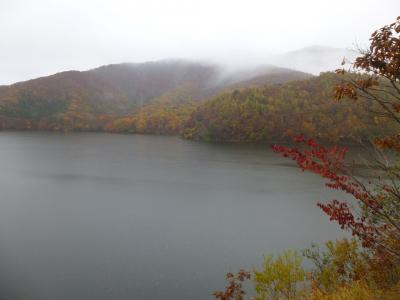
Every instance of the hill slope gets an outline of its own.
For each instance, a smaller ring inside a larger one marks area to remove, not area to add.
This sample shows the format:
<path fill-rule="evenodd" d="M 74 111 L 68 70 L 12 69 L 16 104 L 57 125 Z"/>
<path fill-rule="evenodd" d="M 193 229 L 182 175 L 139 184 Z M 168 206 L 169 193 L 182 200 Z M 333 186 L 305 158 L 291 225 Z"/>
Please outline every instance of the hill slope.
<path fill-rule="evenodd" d="M 335 73 L 323 73 L 319 76 L 306 80 L 289 82 L 285 84 L 266 86 L 262 88 L 249 88 L 223 93 L 201 105 L 194 111 L 183 127 L 182 136 L 189 139 L 215 141 L 259 141 L 286 140 L 293 135 L 301 135 L 312 136 L 325 141 L 335 141 L 347 139 L 361 139 L 366 136 L 370 136 L 378 129 L 378 125 L 386 121 L 378 119 L 368 112 L 372 107 L 372 103 L 364 101 L 354 102 L 347 101 L 341 102 L 334 101 L 334 88 L 339 79 Z"/>
<path fill-rule="evenodd" d="M 270 68 L 263 70 L 249 70 L 223 76 L 223 71 L 219 66 L 184 61 L 172 60 L 137 64 L 124 64 L 104 66 L 99 68 L 83 72 L 73 71 L 63 72 L 50 76 L 0 87 L 0 127 L 18 129 L 75 130 L 101 130 L 110 122 L 122 117 L 133 116 L 143 109 L 156 114 L 160 112 L 156 107 L 164 108 L 172 105 L 191 104 L 215 95 L 221 91 L 237 84 L 244 86 L 251 84 L 260 85 L 273 82 L 285 82 L 289 80 L 309 77 L 311 75 L 278 68 Z M 246 78 L 247 82 L 237 83 L 242 79 Z M 110 130 L 115 127 L 107 126 Z"/>

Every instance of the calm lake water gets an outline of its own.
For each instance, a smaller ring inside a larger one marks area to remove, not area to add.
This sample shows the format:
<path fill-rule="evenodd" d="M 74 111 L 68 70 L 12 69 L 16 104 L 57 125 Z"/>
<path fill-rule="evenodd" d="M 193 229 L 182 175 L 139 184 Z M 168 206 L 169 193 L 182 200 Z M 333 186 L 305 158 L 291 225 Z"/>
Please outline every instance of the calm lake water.
<path fill-rule="evenodd" d="M 316 175 L 301 172 L 290 162 L 271 152 L 268 146 L 234 145 L 221 145 L 193 142 L 171 137 L 85 133 L 63 134 L 57 133 L 0 132 L 1 179 L 0 185 L 0 300 L 81 300 L 124 299 L 180 300 L 212 299 L 211 293 L 225 286 L 225 272 L 261 265 L 265 253 L 276 253 L 288 248 L 304 248 L 315 242 L 321 242 L 344 235 L 316 206 L 317 201 L 330 199 L 338 195 L 326 189 Z"/>

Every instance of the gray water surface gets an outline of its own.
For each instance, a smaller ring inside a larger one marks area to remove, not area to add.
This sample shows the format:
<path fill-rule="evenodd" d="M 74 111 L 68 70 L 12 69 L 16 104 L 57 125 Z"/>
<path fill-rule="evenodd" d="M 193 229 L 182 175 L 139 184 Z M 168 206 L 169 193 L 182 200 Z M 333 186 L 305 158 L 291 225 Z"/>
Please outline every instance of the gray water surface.
<path fill-rule="evenodd" d="M 288 161 L 271 152 L 268 145 L 221 145 L 191 142 L 174 137 L 80 133 L 68 134 L 52 133 L 0 132 L 0 139 L 0 300 L 30 300 L 177 299 L 212 299 L 211 293 L 224 287 L 225 272 L 261 265 L 264 254 L 278 252 L 288 248 L 304 248 L 315 242 L 321 242 L 344 235 L 316 206 L 316 202 L 337 196 L 323 186 L 322 181 L 315 175 L 301 172 Z"/>

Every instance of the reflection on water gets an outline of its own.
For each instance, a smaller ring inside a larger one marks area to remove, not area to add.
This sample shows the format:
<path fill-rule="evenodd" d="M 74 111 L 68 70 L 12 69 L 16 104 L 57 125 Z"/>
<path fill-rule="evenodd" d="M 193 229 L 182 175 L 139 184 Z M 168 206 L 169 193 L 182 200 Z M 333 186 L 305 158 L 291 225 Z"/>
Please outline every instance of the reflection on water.
<path fill-rule="evenodd" d="M 342 233 L 318 209 L 316 202 L 334 197 L 333 192 L 326 190 L 318 177 L 300 171 L 270 151 L 268 145 L 222 145 L 191 142 L 172 137 L 117 135 L 89 133 L 75 134 L 2 132 L 0 136 L 1 177 L 0 224 L 0 299 L 54 300 L 149 299 L 211 299 L 211 292 L 224 287 L 224 274 L 240 267 L 251 267 L 262 262 L 263 253 L 275 253 L 284 249 L 308 247 L 312 242 L 320 242 L 338 237 Z"/>

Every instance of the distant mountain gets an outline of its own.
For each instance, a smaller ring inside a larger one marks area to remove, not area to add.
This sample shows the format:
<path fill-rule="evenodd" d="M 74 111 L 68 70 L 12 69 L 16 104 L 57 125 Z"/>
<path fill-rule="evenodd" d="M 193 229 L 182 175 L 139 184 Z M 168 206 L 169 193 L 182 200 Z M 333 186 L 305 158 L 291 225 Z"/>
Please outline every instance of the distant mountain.
<path fill-rule="evenodd" d="M 49 117 L 53 114 L 67 110 L 71 104 L 79 102 L 79 105 L 85 106 L 89 106 L 92 111 L 97 112 L 109 111 L 111 113 L 115 113 L 121 111 L 129 105 L 129 100 L 127 94 L 101 78 L 90 72 L 67 71 L 50 76 L 27 81 L 14 84 L 0 89 L 0 114 L 14 117 L 35 118 Z"/>
<path fill-rule="evenodd" d="M 152 99 L 180 86 L 189 84 L 193 90 L 193 100 L 197 100 L 206 96 L 213 88 L 213 84 L 219 75 L 220 71 L 218 66 L 214 65 L 178 60 L 167 60 L 135 64 L 126 63 L 122 64 L 103 66 L 88 72 L 109 83 L 114 87 L 124 92 L 127 96 L 130 102 L 142 105 Z"/>
<path fill-rule="evenodd" d="M 197 102 L 216 95 L 223 90 L 243 87 L 248 85 L 257 86 L 274 83 L 282 83 L 292 80 L 309 78 L 311 75 L 296 71 L 269 66 L 226 73 L 222 67 L 209 64 L 177 60 L 160 61 L 136 64 L 127 63 L 104 66 L 91 70 L 82 72 L 76 71 L 68 71 L 7 86 L 0 86 L 0 128 L 34 128 L 56 130 L 98 130 L 113 117 L 132 115 L 146 105 L 152 104 L 152 111 L 157 111 L 153 106 L 160 105 Z"/>
<path fill-rule="evenodd" d="M 317 75 L 321 72 L 331 71 L 340 68 L 343 58 L 353 61 L 358 56 L 356 52 L 345 49 L 322 46 L 311 46 L 308 47 L 274 56 L 269 60 L 277 66 L 284 67 Z"/>
<path fill-rule="evenodd" d="M 312 74 L 285 68 L 274 67 L 270 67 L 267 69 L 260 69 L 264 71 L 259 72 L 255 71 L 252 76 L 247 77 L 243 76 L 240 81 L 235 81 L 231 84 L 227 86 L 224 90 L 231 89 L 236 89 L 252 87 L 262 87 L 265 85 L 278 84 L 282 84 L 291 81 L 302 80 L 310 78 L 314 76 Z"/>
<path fill-rule="evenodd" d="M 124 64 L 104 66 L 99 68 L 83 72 L 73 71 L 64 72 L 49 76 L 18 83 L 5 87 L 0 88 L 0 107 L 15 116 L 30 117 L 46 117 L 51 113 L 66 109 L 73 101 L 77 101 L 88 106 L 93 113 L 125 113 L 132 109 L 138 104 L 142 105 L 152 99 L 178 86 L 189 82 L 194 84 L 202 90 L 206 90 L 210 80 L 217 74 L 217 67 L 177 61 L 163 61 L 140 64 Z"/>

